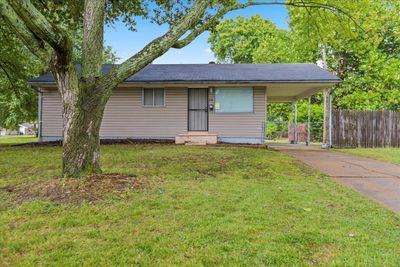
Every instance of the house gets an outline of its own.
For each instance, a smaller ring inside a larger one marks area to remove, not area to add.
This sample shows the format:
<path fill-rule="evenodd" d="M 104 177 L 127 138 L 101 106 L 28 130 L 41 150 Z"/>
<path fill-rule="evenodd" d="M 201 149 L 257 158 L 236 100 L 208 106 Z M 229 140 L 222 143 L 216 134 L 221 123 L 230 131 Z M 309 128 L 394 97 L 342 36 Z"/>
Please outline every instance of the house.
<path fill-rule="evenodd" d="M 0 136 L 13 135 L 18 135 L 19 133 L 15 130 L 10 130 L 5 128 L 1 128 L 0 126 Z"/>
<path fill-rule="evenodd" d="M 129 78 L 114 91 L 108 102 L 105 110 L 100 133 L 101 139 L 167 139 L 174 140 L 178 143 L 194 142 L 205 143 L 225 142 L 234 143 L 263 143 L 265 136 L 266 109 L 267 103 L 286 102 L 293 102 L 309 96 L 340 82 L 339 78 L 314 64 L 304 64 L 151 64 Z M 61 100 L 52 75 L 48 73 L 30 81 L 31 85 L 38 87 L 40 91 L 39 104 L 39 140 L 44 141 L 58 140 L 62 138 Z M 109 72 L 113 65 L 103 65 L 103 73 Z"/>
<path fill-rule="evenodd" d="M 35 125 L 31 123 L 24 123 L 19 125 L 19 134 L 22 135 L 34 135 L 35 133 Z"/>

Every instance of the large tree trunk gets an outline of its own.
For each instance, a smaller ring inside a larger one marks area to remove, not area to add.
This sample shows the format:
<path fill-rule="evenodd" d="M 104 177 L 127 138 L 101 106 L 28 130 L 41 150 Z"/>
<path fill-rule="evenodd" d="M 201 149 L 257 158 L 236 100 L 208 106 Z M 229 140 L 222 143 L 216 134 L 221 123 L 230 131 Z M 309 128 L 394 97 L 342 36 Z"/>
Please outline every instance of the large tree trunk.
<path fill-rule="evenodd" d="M 109 95 L 112 88 L 105 88 L 98 82 L 102 75 L 101 71 L 103 50 L 103 26 L 104 20 L 105 0 L 85 0 L 84 5 L 83 39 L 82 46 L 82 63 L 81 74 L 79 79 L 71 60 L 67 55 L 59 54 L 54 57 L 53 64 L 53 73 L 55 73 L 62 99 L 63 107 L 63 175 L 70 177 L 79 177 L 83 175 L 89 175 L 101 172 L 100 163 L 100 144 L 99 133 L 104 109 Z"/>
<path fill-rule="evenodd" d="M 63 134 L 63 175 L 70 177 L 79 177 L 83 175 L 89 175 L 101 172 L 100 163 L 100 141 L 99 134 L 104 108 L 102 101 L 99 101 L 100 96 L 92 94 L 81 94 L 73 103 L 73 107 L 71 110 L 69 106 L 64 104 L 63 121 L 64 125 Z M 63 103 L 70 103 L 69 95 L 63 95 Z M 87 87 L 85 91 L 97 91 L 93 88 Z"/>
<path fill-rule="evenodd" d="M 100 147 L 99 132 L 106 103 L 114 88 L 129 77 L 146 66 L 159 56 L 163 54 L 203 16 L 209 2 L 204 0 L 196 2 L 193 8 L 182 18 L 181 22 L 171 27 L 167 33 L 151 42 L 139 52 L 117 67 L 115 67 L 104 76 L 102 71 L 103 37 L 104 14 L 106 4 L 105 0 L 84 0 L 82 55 L 81 72 L 79 76 L 72 62 L 72 47 L 65 49 L 55 49 L 51 62 L 52 71 L 61 95 L 63 107 L 63 177 L 77 177 L 101 172 L 100 165 Z"/>
<path fill-rule="evenodd" d="M 99 133 L 104 109 L 108 98 L 103 89 L 94 82 L 86 82 L 82 80 L 78 80 L 78 76 L 76 75 L 75 66 L 71 64 L 65 64 L 61 56 L 55 56 L 53 60 L 53 72 L 58 85 L 63 107 L 62 117 L 63 121 L 63 158 L 62 171 L 64 177 L 78 177 L 102 172 L 101 171 L 100 164 L 100 144 Z"/>

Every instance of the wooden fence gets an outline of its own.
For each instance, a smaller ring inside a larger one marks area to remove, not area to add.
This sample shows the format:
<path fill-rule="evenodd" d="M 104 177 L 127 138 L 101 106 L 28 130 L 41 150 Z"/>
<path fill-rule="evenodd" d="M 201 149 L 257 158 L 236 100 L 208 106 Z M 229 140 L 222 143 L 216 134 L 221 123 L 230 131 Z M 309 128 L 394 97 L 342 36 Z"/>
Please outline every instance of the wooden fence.
<path fill-rule="evenodd" d="M 400 112 L 388 111 L 356 111 L 334 110 L 332 116 L 332 143 L 333 147 L 363 147 L 367 148 L 376 147 L 400 147 Z"/>

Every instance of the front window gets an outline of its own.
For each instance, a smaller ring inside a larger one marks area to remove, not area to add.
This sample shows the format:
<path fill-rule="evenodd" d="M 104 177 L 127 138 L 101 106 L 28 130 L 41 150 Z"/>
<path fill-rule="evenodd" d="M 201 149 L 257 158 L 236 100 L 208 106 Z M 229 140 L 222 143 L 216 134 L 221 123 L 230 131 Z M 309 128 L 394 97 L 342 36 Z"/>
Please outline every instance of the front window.
<path fill-rule="evenodd" d="M 238 87 L 236 88 L 232 87 L 227 88 L 215 88 L 215 111 L 218 113 L 248 113 L 253 112 L 253 88 L 248 88 Z"/>
<path fill-rule="evenodd" d="M 146 106 L 154 107 L 157 106 L 164 106 L 165 104 L 165 92 L 164 88 L 147 88 L 143 89 L 143 105 Z"/>

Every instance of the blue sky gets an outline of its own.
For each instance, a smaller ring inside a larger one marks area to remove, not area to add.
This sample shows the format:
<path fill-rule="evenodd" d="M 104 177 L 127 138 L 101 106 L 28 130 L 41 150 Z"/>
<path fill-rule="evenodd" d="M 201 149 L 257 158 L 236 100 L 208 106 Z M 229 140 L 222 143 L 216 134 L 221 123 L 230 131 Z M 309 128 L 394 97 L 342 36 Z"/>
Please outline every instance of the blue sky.
<path fill-rule="evenodd" d="M 123 23 L 118 22 L 112 27 L 106 27 L 105 34 L 105 40 L 106 44 L 111 46 L 116 53 L 120 58 L 120 62 L 137 52 L 150 41 L 164 33 L 168 29 L 167 26 L 159 26 L 144 20 L 137 20 L 137 32 L 132 32 L 128 30 Z M 180 49 L 171 49 L 165 54 L 153 62 L 155 63 L 174 64 L 193 63 L 206 63 L 215 60 L 207 42 L 209 34 L 206 31 L 190 44 L 184 48 Z M 255 14 L 259 14 L 263 17 L 269 19 L 281 28 L 287 28 L 287 11 L 284 5 L 274 5 L 272 6 L 266 6 L 250 7 L 246 9 L 234 11 L 226 15 L 226 18 L 234 18 L 239 15 L 245 17 L 249 17 Z"/>

